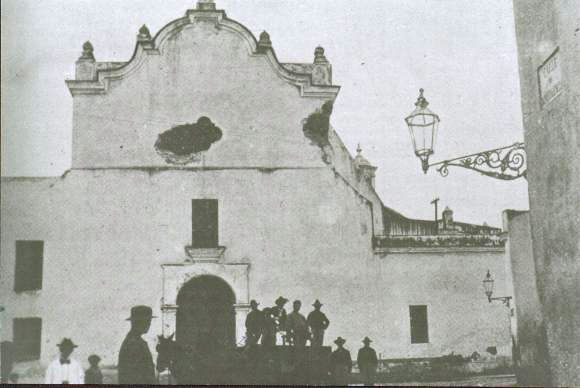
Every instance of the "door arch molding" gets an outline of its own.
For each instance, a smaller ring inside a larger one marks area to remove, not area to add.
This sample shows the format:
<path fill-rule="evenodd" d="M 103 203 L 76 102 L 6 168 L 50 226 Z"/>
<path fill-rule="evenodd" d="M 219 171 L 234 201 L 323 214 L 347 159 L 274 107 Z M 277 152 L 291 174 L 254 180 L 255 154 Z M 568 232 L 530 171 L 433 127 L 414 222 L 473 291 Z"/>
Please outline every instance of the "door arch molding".
<path fill-rule="evenodd" d="M 191 279 L 202 276 L 212 276 L 222 279 L 231 289 L 235 298 L 233 306 L 235 316 L 236 344 L 242 344 L 245 337 L 245 319 L 250 310 L 249 301 L 249 263 L 227 263 L 201 260 L 162 264 L 162 287 L 163 291 L 161 303 L 162 333 L 166 336 L 176 333 L 176 324 L 178 305 L 177 301 L 179 292 Z"/>

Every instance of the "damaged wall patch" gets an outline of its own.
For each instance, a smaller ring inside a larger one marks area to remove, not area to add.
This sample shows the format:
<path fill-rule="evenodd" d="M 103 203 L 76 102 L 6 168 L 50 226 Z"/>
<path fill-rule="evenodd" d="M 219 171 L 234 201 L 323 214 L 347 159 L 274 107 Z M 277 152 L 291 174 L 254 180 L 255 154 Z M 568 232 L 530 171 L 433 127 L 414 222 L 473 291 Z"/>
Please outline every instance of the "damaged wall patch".
<path fill-rule="evenodd" d="M 186 164 L 200 159 L 200 153 L 209 150 L 212 144 L 218 141 L 222 138 L 222 132 L 220 128 L 214 125 L 210 119 L 206 117 L 200 117 L 196 124 L 185 124 L 176 126 L 160 134 L 155 144 L 155 148 L 158 154 L 164 158 L 168 164 Z"/>

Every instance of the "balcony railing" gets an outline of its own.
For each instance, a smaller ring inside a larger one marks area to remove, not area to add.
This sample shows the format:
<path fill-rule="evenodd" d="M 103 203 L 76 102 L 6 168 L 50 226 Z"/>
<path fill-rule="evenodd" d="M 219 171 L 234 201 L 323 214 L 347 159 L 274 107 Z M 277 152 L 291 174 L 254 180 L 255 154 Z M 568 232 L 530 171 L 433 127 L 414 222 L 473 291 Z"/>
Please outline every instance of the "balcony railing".
<path fill-rule="evenodd" d="M 505 247 L 505 239 L 497 235 L 480 235 L 458 236 L 447 236 L 443 235 L 435 236 L 402 236 L 393 235 L 389 236 L 375 236 L 374 241 L 374 249 L 389 248 L 470 248 L 474 247 L 487 248 L 501 248 Z"/>

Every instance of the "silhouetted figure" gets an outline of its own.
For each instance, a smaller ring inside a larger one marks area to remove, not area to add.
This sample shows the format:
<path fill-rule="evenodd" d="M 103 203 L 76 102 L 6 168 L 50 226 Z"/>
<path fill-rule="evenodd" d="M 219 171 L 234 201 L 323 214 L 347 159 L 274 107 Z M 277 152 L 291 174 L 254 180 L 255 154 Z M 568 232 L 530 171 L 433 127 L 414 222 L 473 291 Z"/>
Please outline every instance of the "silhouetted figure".
<path fill-rule="evenodd" d="M 287 313 L 284 307 L 289 300 L 281 296 L 275 301 L 275 306 L 271 310 L 272 316 L 274 317 L 276 324 L 276 332 L 281 332 L 283 341 L 283 345 L 286 345 L 286 325 Z"/>
<path fill-rule="evenodd" d="M 74 344 L 72 340 L 68 338 L 64 338 L 57 346 L 59 347 L 60 355 L 56 360 L 52 361 L 47 369 L 45 377 L 45 384 L 84 384 L 84 372 L 80 363 L 70 357 L 77 345 Z"/>
<path fill-rule="evenodd" d="M 337 346 L 337 348 L 331 355 L 331 371 L 333 384 L 338 385 L 347 385 L 350 379 L 350 375 L 352 371 L 352 362 L 351 355 L 349 351 L 343 348 L 343 346 L 346 341 L 342 337 L 338 337 L 334 342 Z"/>
<path fill-rule="evenodd" d="M 323 305 L 318 299 L 314 302 L 313 307 L 316 309 L 308 315 L 307 322 L 311 330 L 312 335 L 311 344 L 314 347 L 319 347 L 323 346 L 325 330 L 328 328 L 330 322 L 324 313 L 320 311 L 320 310 Z"/>
<path fill-rule="evenodd" d="M 119 355 L 118 370 L 118 380 L 119 384 L 156 384 L 155 371 L 151 353 L 147 344 L 141 337 L 143 334 L 147 333 L 150 327 L 152 318 L 152 309 L 147 306 L 135 306 L 131 308 L 131 316 L 127 320 L 131 322 L 131 329 L 122 344 Z"/>
<path fill-rule="evenodd" d="M 88 361 L 90 365 L 89 370 L 88 368 L 85 372 L 84 384 L 103 384 L 103 376 L 101 371 L 99 367 L 100 357 L 93 354 L 88 357 Z"/>
<path fill-rule="evenodd" d="M 375 350 L 370 347 L 371 340 L 367 337 L 363 338 L 364 347 L 360 349 L 358 353 L 357 360 L 358 365 L 364 385 L 366 386 L 370 386 L 374 385 L 375 374 L 378 365 L 378 361 Z"/>
<path fill-rule="evenodd" d="M 262 340 L 262 345 L 265 347 L 274 347 L 276 344 L 276 332 L 277 330 L 276 325 L 276 321 L 272 313 L 272 308 L 264 308 L 262 312 L 263 314 Z"/>
<path fill-rule="evenodd" d="M 262 334 L 264 323 L 264 316 L 262 311 L 258 310 L 258 304 L 255 300 L 251 300 L 250 304 L 252 311 L 248 314 L 245 322 L 246 330 L 246 345 L 253 346 L 257 344 Z"/>
<path fill-rule="evenodd" d="M 293 304 L 293 312 L 287 316 L 286 325 L 287 331 L 291 340 L 291 344 L 297 347 L 305 347 L 307 341 L 309 337 L 308 326 L 306 319 L 299 311 L 301 307 L 301 302 L 297 299 Z"/>

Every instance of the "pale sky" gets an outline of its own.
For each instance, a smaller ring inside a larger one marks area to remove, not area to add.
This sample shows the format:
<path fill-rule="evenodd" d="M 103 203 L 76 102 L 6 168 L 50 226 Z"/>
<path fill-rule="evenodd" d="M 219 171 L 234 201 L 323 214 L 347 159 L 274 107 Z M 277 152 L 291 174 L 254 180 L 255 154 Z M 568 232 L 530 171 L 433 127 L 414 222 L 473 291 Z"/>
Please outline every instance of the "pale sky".
<path fill-rule="evenodd" d="M 419 87 L 423 87 L 431 109 L 442 118 L 433 162 L 523 141 L 517 56 L 512 5 L 510 0 L 467 1 L 463 0 L 285 0 L 216 0 L 217 6 L 257 35 L 264 30 L 269 32 L 278 58 L 283 62 L 311 62 L 316 45 L 322 45 L 333 66 L 333 81 L 342 87 L 330 121 L 354 156 L 359 141 L 367 158 L 377 166 L 376 188 L 384 203 L 410 217 L 433 219 L 432 198 L 440 197 L 440 211 L 447 205 L 455 211 L 455 220 L 501 226 L 501 212 L 505 209 L 528 209 L 527 183 L 524 179 L 506 182 L 482 176 L 472 171 L 453 168 L 445 179 L 433 170 L 424 176 L 413 152 L 404 117 L 413 110 Z M 195 7 L 195 0 L 2 0 L 1 5 L 1 82 L 2 176 L 59 176 L 71 166 L 72 99 L 64 83 L 65 78 L 73 78 L 75 62 L 85 41 L 92 41 L 97 61 L 126 61 L 131 57 L 139 27 L 145 23 L 154 34 L 167 23 L 184 15 L 186 9 Z"/>

